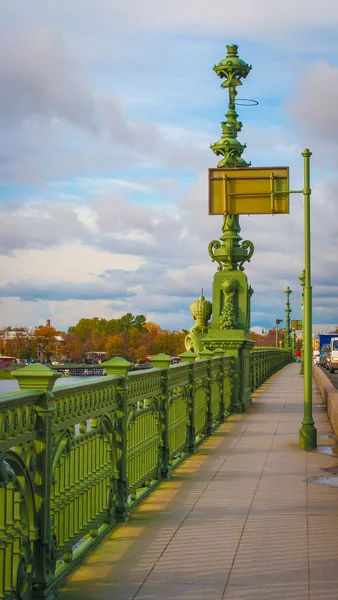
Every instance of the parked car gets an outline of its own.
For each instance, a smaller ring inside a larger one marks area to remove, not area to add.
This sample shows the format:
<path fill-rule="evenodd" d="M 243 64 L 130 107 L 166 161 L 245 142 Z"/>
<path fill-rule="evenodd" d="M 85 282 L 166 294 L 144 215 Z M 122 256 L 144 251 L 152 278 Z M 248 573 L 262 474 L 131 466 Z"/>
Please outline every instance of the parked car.
<path fill-rule="evenodd" d="M 338 337 L 334 337 L 336 338 L 331 338 L 330 343 L 330 349 L 328 355 L 328 366 L 327 368 L 329 369 L 330 373 L 334 373 L 337 368 L 338 370 Z"/>
<path fill-rule="evenodd" d="M 330 355 L 329 350 L 325 352 L 324 351 L 323 360 L 323 366 L 325 369 L 329 369 L 329 363 Z"/>
<path fill-rule="evenodd" d="M 318 350 L 314 350 L 313 355 L 313 361 L 316 365 L 317 364 L 320 362 L 320 352 Z"/>
<path fill-rule="evenodd" d="M 320 356 L 320 365 L 325 368 L 328 368 L 328 356 L 330 348 L 329 345 L 325 344 L 321 349 Z"/>

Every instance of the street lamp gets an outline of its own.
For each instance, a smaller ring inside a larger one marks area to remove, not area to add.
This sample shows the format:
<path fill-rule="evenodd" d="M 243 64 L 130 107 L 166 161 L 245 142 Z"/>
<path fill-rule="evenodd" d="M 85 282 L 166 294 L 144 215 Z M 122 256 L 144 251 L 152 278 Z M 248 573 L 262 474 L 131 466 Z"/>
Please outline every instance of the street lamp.
<path fill-rule="evenodd" d="M 286 306 L 285 310 L 286 316 L 285 335 L 284 342 L 284 347 L 291 349 L 292 347 L 291 333 L 290 324 L 290 312 L 291 314 L 292 310 L 290 307 L 290 295 L 293 291 L 288 286 L 285 291 L 286 297 L 287 297 L 286 302 Z"/>
<path fill-rule="evenodd" d="M 311 152 L 306 148 L 302 154 L 304 158 L 304 188 L 303 192 L 304 198 L 304 247 L 305 245 L 304 279 L 303 334 L 304 354 L 304 415 L 300 432 L 300 447 L 304 449 L 309 450 L 317 447 L 317 433 L 312 414 L 312 297 L 311 274 L 311 257 L 310 234 L 310 197 L 311 193 L 310 184 L 310 162 Z"/>
<path fill-rule="evenodd" d="M 276 319 L 276 348 L 278 348 L 278 325 L 284 320 L 280 319 Z"/>

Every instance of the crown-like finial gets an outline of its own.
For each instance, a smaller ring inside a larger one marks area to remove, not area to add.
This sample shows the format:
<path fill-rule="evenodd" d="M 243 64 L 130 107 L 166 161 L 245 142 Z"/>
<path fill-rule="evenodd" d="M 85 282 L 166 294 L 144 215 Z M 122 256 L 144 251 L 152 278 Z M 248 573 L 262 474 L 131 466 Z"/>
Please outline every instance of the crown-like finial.
<path fill-rule="evenodd" d="M 198 327 L 207 328 L 208 326 L 208 321 L 210 318 L 212 311 L 212 305 L 210 301 L 206 300 L 202 294 L 199 299 L 194 301 L 190 306 L 190 310 L 195 321 Z"/>

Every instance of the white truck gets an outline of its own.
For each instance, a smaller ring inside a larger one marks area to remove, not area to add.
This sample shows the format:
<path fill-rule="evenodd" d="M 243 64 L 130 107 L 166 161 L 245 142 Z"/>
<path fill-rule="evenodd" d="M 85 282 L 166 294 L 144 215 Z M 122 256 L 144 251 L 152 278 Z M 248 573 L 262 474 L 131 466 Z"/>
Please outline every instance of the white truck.
<path fill-rule="evenodd" d="M 337 369 L 338 371 L 338 337 L 332 337 L 330 341 L 330 349 L 328 355 L 328 368 L 330 373 L 335 373 L 333 372 Z"/>

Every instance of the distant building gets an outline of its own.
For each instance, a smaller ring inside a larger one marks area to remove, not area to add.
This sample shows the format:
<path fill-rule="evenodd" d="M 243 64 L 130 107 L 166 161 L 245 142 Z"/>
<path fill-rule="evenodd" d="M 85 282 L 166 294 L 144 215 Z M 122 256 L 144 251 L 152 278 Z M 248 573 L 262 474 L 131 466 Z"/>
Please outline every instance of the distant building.
<path fill-rule="evenodd" d="M 86 361 L 90 361 L 100 363 L 106 360 L 106 352 L 98 351 L 91 351 L 85 353 L 85 357 Z"/>
<path fill-rule="evenodd" d="M 15 358 L 10 356 L 0 355 L 0 367 L 11 366 L 14 364 Z"/>

